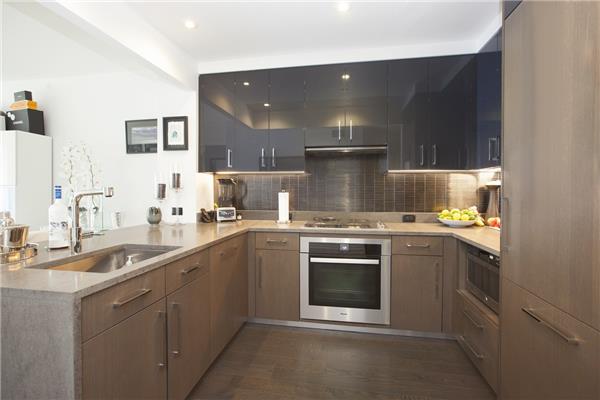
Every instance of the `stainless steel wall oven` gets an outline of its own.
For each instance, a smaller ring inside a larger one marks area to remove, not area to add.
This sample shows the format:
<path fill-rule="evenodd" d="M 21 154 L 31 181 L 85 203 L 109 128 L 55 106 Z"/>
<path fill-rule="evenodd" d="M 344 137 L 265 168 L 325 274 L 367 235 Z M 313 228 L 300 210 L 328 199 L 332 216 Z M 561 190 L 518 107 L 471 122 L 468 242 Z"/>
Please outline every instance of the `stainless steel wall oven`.
<path fill-rule="evenodd" d="M 389 325 L 390 321 L 390 265 L 391 239 L 368 238 L 301 237 L 300 283 L 301 307 L 300 314 L 302 319 L 309 319 Z"/>

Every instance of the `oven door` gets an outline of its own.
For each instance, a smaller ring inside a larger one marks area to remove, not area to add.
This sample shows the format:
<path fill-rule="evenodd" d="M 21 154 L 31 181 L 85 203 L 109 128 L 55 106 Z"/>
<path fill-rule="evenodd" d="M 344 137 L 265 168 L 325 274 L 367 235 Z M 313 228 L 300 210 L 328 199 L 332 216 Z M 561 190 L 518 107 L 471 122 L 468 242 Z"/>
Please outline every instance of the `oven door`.
<path fill-rule="evenodd" d="M 303 252 L 301 256 L 301 318 L 334 321 L 390 325 L 390 256 L 381 256 L 377 258 L 351 258 L 312 256 Z"/>
<path fill-rule="evenodd" d="M 468 254 L 467 283 L 467 289 L 476 297 L 484 303 L 491 309 L 497 313 L 499 312 L 499 268 L 491 263 L 488 263 L 472 254 Z"/>

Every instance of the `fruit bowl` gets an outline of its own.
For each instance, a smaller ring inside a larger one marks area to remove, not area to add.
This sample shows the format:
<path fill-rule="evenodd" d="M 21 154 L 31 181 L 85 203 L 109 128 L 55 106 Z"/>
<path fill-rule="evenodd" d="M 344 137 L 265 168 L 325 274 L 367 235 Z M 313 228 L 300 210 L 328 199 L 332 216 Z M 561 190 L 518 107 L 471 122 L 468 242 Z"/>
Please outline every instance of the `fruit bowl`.
<path fill-rule="evenodd" d="M 472 226 L 477 221 L 473 220 L 450 220 L 438 218 L 438 221 L 448 226 L 453 227 L 465 227 Z"/>

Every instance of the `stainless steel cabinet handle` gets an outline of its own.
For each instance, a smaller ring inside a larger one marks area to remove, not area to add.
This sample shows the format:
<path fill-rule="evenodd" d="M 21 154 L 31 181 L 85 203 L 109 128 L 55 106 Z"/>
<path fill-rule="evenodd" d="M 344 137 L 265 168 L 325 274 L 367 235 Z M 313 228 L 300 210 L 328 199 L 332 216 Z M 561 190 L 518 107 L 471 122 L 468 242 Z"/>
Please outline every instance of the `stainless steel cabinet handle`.
<path fill-rule="evenodd" d="M 494 138 L 488 138 L 488 161 L 491 161 L 492 159 L 492 139 Z"/>
<path fill-rule="evenodd" d="M 436 272 L 435 270 L 435 299 L 438 300 L 439 300 L 440 278 L 440 265 L 441 264 L 437 263 L 435 265 Z"/>
<path fill-rule="evenodd" d="M 119 308 L 145 295 L 151 292 L 153 290 L 149 289 L 139 289 L 132 294 L 124 298 L 120 299 L 113 303 L 113 308 Z"/>
<path fill-rule="evenodd" d="M 484 327 L 483 325 L 476 321 L 476 320 L 468 311 L 464 310 L 463 309 L 463 313 L 468 320 L 478 329 L 483 329 Z"/>
<path fill-rule="evenodd" d="M 351 142 L 353 139 L 353 122 L 351 118 L 350 120 L 349 133 L 349 138 Z"/>
<path fill-rule="evenodd" d="M 341 141 L 341 120 L 338 120 L 338 141 Z"/>
<path fill-rule="evenodd" d="M 490 137 L 492 138 L 488 138 L 488 161 L 498 161 L 499 159 L 500 154 L 499 137 Z M 492 150 L 493 147 L 493 152 Z"/>
<path fill-rule="evenodd" d="M 258 281 L 258 287 L 261 288 L 262 288 L 262 257 L 259 256 L 258 263 L 258 276 L 259 274 Z"/>
<path fill-rule="evenodd" d="M 232 168 L 232 150 L 228 148 L 227 151 L 227 166 L 228 168 Z"/>
<path fill-rule="evenodd" d="M 275 149 L 273 146 L 272 151 L 272 156 L 271 165 L 274 169 L 276 166 L 276 158 Z"/>
<path fill-rule="evenodd" d="M 261 148 L 261 166 L 262 168 L 266 168 L 265 157 L 265 149 L 263 148 Z"/>
<path fill-rule="evenodd" d="M 419 164 L 420 166 L 424 166 L 424 145 L 420 145 L 419 147 L 420 151 L 420 160 Z"/>
<path fill-rule="evenodd" d="M 522 308 L 522 311 L 539 323 L 557 335 L 569 344 L 574 345 L 578 345 L 580 341 L 577 337 L 564 332 L 560 329 L 552 324 L 541 316 L 535 312 L 535 310 L 531 308 Z"/>
<path fill-rule="evenodd" d="M 499 161 L 501 157 L 501 140 L 499 136 L 497 137 L 496 138 L 496 145 L 495 152 L 494 161 Z"/>
<path fill-rule="evenodd" d="M 200 265 L 195 265 L 181 271 L 182 276 L 183 275 L 186 275 L 200 268 Z"/>
<path fill-rule="evenodd" d="M 165 354 L 166 356 L 166 339 L 163 335 L 165 330 L 163 319 L 166 315 L 165 311 L 161 310 L 157 313 L 160 324 L 159 322 L 158 339 L 160 342 L 159 350 L 160 350 L 159 362 L 156 364 L 160 368 L 164 368 L 166 365 Z"/>
<path fill-rule="evenodd" d="M 375 265 L 379 265 L 381 260 L 377 259 L 361 259 L 339 258 L 329 258 L 315 257 L 311 257 L 309 262 L 314 262 L 332 264 L 352 264 Z"/>
<path fill-rule="evenodd" d="M 431 245 L 427 243 L 425 244 L 415 244 L 407 243 L 406 246 L 408 248 L 429 248 L 430 246 Z"/>
<path fill-rule="evenodd" d="M 437 165 L 437 146 L 435 143 L 432 147 L 432 154 L 433 152 L 432 159 L 432 164 L 433 166 Z"/>
<path fill-rule="evenodd" d="M 171 307 L 173 311 L 174 319 L 176 314 L 175 325 L 175 329 L 172 336 L 171 341 L 173 344 L 173 349 L 170 351 L 172 355 L 177 356 L 181 355 L 180 344 L 180 303 L 171 303 Z"/>
<path fill-rule="evenodd" d="M 501 202 L 502 223 L 502 227 L 501 231 L 502 239 L 501 241 L 502 245 L 502 250 L 509 251 L 510 247 L 510 238 L 509 233 L 510 223 L 509 216 L 510 208 L 509 210 L 510 203 L 508 197 L 502 197 Z"/>
<path fill-rule="evenodd" d="M 284 245 L 288 243 L 287 239 L 268 239 L 265 241 L 269 244 L 280 244 Z"/>
<path fill-rule="evenodd" d="M 461 335 L 460 337 L 462 341 L 470 352 L 478 359 L 484 359 L 484 356 L 476 350 L 472 344 L 466 339 L 466 337 Z"/>

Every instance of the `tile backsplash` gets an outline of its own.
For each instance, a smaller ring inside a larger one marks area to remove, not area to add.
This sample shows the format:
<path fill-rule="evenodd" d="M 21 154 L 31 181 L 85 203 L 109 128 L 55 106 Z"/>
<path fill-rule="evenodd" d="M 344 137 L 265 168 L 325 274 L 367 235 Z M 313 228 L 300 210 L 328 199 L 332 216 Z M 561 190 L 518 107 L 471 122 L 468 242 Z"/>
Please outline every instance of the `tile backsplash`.
<path fill-rule="evenodd" d="M 380 155 L 338 155 L 331 157 L 306 157 L 306 174 L 246 174 L 234 176 L 215 175 L 215 190 L 218 190 L 217 178 L 232 177 L 237 181 L 235 207 L 241 210 L 277 210 L 277 193 L 282 190 L 290 192 L 290 210 L 297 211 L 395 212 L 435 212 L 450 207 L 464 208 L 476 204 L 483 213 L 487 209 L 489 194 L 484 184 L 493 179 L 498 179 L 498 172 L 385 173 L 385 159 Z"/>

